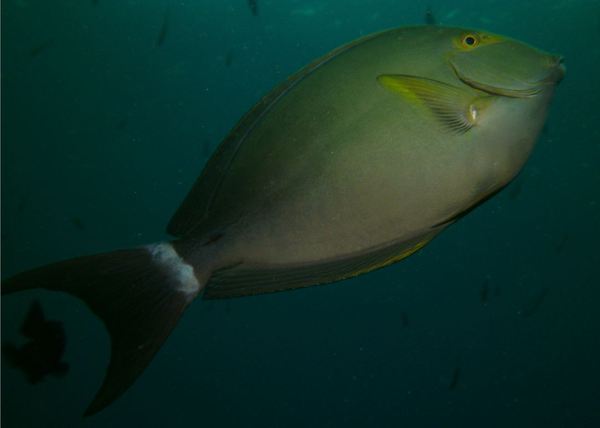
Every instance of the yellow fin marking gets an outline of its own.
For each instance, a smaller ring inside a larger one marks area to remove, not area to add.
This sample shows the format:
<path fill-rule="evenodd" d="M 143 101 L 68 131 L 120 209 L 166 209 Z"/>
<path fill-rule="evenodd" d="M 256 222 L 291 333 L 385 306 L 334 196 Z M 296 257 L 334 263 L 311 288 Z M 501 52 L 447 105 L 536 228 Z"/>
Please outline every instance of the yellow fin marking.
<path fill-rule="evenodd" d="M 450 85 L 440 81 L 408 75 L 381 75 L 376 78 L 382 86 L 392 92 L 400 95 L 411 103 L 425 105 L 446 131 L 456 134 L 463 134 L 470 130 L 477 122 L 480 112 L 477 108 L 478 98 L 468 90 Z"/>
<path fill-rule="evenodd" d="M 427 238 L 408 248 L 404 250 L 400 253 L 383 260 L 372 265 L 351 273 L 340 279 L 345 279 L 353 277 L 379 269 L 387 266 L 397 262 L 411 255 L 419 250 L 425 246 L 433 238 Z"/>

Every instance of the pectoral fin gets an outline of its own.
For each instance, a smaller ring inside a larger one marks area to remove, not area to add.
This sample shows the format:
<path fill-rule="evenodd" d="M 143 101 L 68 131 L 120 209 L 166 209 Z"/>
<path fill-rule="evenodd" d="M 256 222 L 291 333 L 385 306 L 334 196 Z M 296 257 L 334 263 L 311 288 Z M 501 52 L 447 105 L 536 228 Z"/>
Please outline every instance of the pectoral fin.
<path fill-rule="evenodd" d="M 380 84 L 387 89 L 402 96 L 409 102 L 424 105 L 432 113 L 441 124 L 445 130 L 455 134 L 463 134 L 470 130 L 477 122 L 483 109 L 487 103 L 481 99 L 462 89 L 439 81 L 408 75 L 380 75 L 377 79 Z"/>

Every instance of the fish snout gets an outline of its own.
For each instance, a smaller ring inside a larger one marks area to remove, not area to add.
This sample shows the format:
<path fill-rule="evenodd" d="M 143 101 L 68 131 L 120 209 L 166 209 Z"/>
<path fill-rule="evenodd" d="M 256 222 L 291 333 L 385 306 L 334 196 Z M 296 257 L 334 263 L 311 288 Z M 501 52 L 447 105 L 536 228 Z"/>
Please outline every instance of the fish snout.
<path fill-rule="evenodd" d="M 566 73 L 566 66 L 564 63 L 565 60 L 563 56 L 558 56 L 558 61 L 556 66 L 558 70 L 558 74 L 557 85 L 565 77 Z"/>
<path fill-rule="evenodd" d="M 544 80 L 545 82 L 552 83 L 557 85 L 561 82 L 564 77 L 566 73 L 566 67 L 564 63 L 565 59 L 563 55 L 551 55 L 547 57 L 548 65 L 550 69 L 550 73 Z"/>

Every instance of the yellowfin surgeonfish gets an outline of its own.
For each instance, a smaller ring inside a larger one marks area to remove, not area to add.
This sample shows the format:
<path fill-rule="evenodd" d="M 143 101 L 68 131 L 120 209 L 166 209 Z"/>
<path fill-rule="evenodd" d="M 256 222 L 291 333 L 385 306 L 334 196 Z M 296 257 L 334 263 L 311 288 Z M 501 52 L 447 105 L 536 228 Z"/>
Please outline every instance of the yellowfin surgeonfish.
<path fill-rule="evenodd" d="M 105 381 L 86 413 L 95 414 L 119 397 L 144 370 L 194 298 L 225 298 L 292 289 L 341 280 L 393 263 L 417 251 L 460 216 L 510 182 L 527 159 L 542 128 L 554 89 L 565 73 L 561 58 L 505 37 L 481 31 L 435 26 L 425 26 L 396 29 L 371 35 L 341 47 L 308 65 L 264 97 L 242 118 L 212 156 L 198 180 L 167 227 L 174 241 L 64 261 L 16 275 L 3 283 L 3 294 L 37 287 L 67 292 L 79 297 L 104 321 L 112 340 L 111 358 Z"/>

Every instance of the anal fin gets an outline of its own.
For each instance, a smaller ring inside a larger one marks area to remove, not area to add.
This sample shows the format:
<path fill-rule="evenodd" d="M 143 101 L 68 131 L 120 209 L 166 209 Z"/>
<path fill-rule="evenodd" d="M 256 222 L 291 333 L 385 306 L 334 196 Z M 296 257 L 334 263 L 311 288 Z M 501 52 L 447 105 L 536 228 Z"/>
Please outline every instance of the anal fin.
<path fill-rule="evenodd" d="M 206 287 L 203 297 L 209 299 L 230 298 L 282 291 L 334 282 L 356 276 L 392 264 L 405 258 L 422 248 L 438 233 L 434 231 L 409 241 L 394 242 L 337 259 L 305 264 L 278 266 L 269 265 L 255 266 L 249 266 L 242 264 L 229 268 L 224 268 L 213 273 Z"/>

